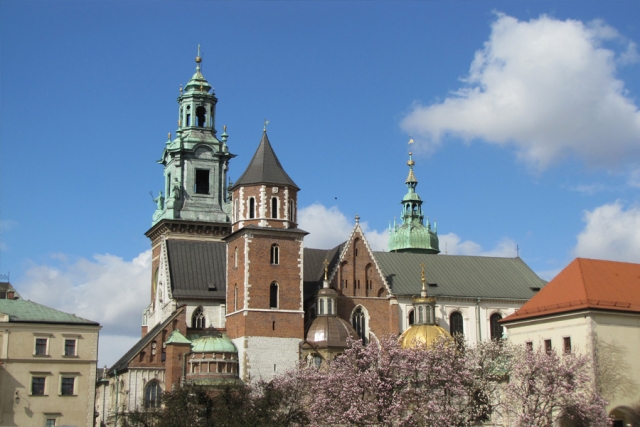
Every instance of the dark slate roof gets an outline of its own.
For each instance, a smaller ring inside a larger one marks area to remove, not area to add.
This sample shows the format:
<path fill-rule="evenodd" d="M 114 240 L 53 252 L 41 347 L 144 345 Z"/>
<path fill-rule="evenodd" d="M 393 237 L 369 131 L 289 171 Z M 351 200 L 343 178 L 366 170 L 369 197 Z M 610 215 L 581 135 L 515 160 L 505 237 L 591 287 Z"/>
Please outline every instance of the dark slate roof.
<path fill-rule="evenodd" d="M 292 186 L 299 191 L 299 188 L 284 170 L 271 146 L 265 130 L 263 133 L 261 141 L 248 167 L 238 180 L 233 184 L 230 191 L 242 185 L 268 184 Z"/>
<path fill-rule="evenodd" d="M 60 311 L 28 300 L 16 300 L 0 299 L 0 313 L 9 316 L 9 321 L 19 323 L 35 323 L 58 324 L 77 324 L 99 326 L 98 322 L 93 321 L 71 314 Z"/>
<path fill-rule="evenodd" d="M 153 328 L 143 337 L 108 370 L 108 375 L 113 376 L 116 369 L 119 373 L 125 372 L 130 362 L 141 350 L 145 348 L 148 343 L 159 334 L 159 332 L 167 326 L 181 311 L 185 309 L 183 306 L 170 315 L 165 321 L 157 325 Z"/>
<path fill-rule="evenodd" d="M 173 298 L 226 298 L 226 242 L 210 242 L 179 240 L 167 240 L 167 248 Z M 216 290 L 210 290 L 213 286 Z"/>
<path fill-rule="evenodd" d="M 375 257 L 395 295 L 419 295 L 421 290 L 421 263 L 425 263 L 425 275 L 428 285 L 437 284 L 437 286 L 428 286 L 427 291 L 429 295 L 442 296 L 528 300 L 546 283 L 541 279 L 519 258 L 508 258 L 419 254 L 390 252 L 374 252 Z"/>
<path fill-rule="evenodd" d="M 304 248 L 304 270 L 303 275 L 304 287 L 303 291 L 305 300 L 315 297 L 316 292 L 322 285 L 324 277 L 324 265 L 323 263 L 326 258 L 329 262 L 329 272 L 331 272 L 337 263 L 340 255 L 344 247 L 345 243 L 330 249 L 318 249 Z"/>

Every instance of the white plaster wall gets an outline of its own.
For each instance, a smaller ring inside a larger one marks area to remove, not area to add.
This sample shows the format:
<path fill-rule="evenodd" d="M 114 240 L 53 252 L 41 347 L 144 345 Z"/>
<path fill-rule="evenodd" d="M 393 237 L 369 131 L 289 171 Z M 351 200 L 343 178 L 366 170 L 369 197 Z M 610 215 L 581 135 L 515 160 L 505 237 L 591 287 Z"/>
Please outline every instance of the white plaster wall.
<path fill-rule="evenodd" d="M 225 304 L 221 301 L 198 301 L 194 300 L 192 301 L 187 301 L 186 314 L 186 320 L 189 327 L 192 327 L 192 316 L 197 307 L 202 306 L 203 312 L 206 319 L 206 327 L 225 328 Z"/>
<path fill-rule="evenodd" d="M 256 381 L 261 379 L 267 381 L 278 375 L 296 367 L 299 360 L 299 346 L 300 340 L 295 338 L 255 337 L 248 337 L 232 340 L 238 349 L 238 353 L 240 364 L 240 378 L 244 381 Z"/>
<path fill-rule="evenodd" d="M 524 304 L 524 301 L 507 301 L 499 300 L 481 299 L 479 305 L 480 332 L 478 335 L 477 324 L 477 310 L 476 308 L 477 300 L 468 298 L 454 298 L 438 297 L 436 305 L 436 316 L 438 321 L 438 325 L 448 331 L 450 330 L 449 317 L 453 311 L 459 311 L 463 316 L 463 320 L 464 336 L 469 345 L 476 345 L 480 339 L 482 341 L 490 339 L 490 318 L 493 313 L 500 313 L 503 318 L 513 313 Z M 403 297 L 398 298 L 399 320 L 399 327 L 400 331 L 404 331 L 409 328 L 408 317 L 409 312 L 413 309 L 411 298 Z"/>

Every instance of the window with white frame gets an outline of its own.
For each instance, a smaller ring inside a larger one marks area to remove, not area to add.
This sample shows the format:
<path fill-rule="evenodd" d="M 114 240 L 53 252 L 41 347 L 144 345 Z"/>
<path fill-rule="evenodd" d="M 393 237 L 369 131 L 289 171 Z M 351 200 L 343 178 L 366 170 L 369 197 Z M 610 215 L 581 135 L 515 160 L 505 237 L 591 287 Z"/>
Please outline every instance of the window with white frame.
<path fill-rule="evenodd" d="M 65 338 L 64 343 L 64 356 L 76 356 L 77 354 L 77 338 Z"/>
<path fill-rule="evenodd" d="M 76 396 L 76 375 L 61 375 L 60 382 L 60 395 L 65 396 Z"/>
<path fill-rule="evenodd" d="M 45 374 L 32 374 L 31 379 L 31 384 L 30 395 L 35 396 L 46 396 L 46 387 L 47 383 Z"/>
<path fill-rule="evenodd" d="M 46 356 L 50 353 L 48 353 L 49 349 L 49 339 L 44 337 L 35 337 L 34 355 L 39 356 Z"/>

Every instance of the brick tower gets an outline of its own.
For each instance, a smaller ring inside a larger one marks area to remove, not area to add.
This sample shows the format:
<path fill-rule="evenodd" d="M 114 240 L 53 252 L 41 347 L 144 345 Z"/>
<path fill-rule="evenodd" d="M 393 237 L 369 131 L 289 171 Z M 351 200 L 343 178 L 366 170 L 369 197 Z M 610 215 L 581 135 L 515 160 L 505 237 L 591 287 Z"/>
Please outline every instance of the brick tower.
<path fill-rule="evenodd" d="M 275 374 L 294 367 L 299 358 L 299 346 L 304 337 L 303 282 L 303 238 L 307 233 L 297 228 L 296 218 L 297 194 L 299 189 L 282 167 L 270 144 L 265 128 L 259 146 L 245 172 L 230 188 L 232 192 L 232 233 L 226 238 L 227 244 L 227 310 L 226 323 L 227 333 L 238 349 L 240 378 L 245 381 L 262 378 L 268 380 Z"/>

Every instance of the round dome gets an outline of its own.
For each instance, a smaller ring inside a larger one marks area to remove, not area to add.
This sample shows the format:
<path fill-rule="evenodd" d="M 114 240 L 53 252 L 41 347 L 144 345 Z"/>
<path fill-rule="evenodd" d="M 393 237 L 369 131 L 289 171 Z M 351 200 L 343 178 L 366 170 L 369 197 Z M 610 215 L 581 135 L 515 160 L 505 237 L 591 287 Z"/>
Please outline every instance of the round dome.
<path fill-rule="evenodd" d="M 337 297 L 338 295 L 336 291 L 334 289 L 330 288 L 322 288 L 318 291 L 317 295 L 320 296 L 330 296 Z"/>
<path fill-rule="evenodd" d="M 438 337 L 443 336 L 451 337 L 449 333 L 441 327 L 433 324 L 422 324 L 418 325 L 414 324 L 402 334 L 399 340 L 402 348 L 415 348 L 423 345 L 428 346 L 432 344 Z"/>
<path fill-rule="evenodd" d="M 347 347 L 347 340 L 350 336 L 353 339 L 358 339 L 357 334 L 351 325 L 346 321 L 335 316 L 318 316 L 313 322 L 309 328 L 306 335 L 306 341 L 314 346 L 319 348 L 334 347 Z"/>
<path fill-rule="evenodd" d="M 413 223 L 411 224 L 403 224 L 389 236 L 389 247 L 390 251 L 424 253 L 439 253 L 439 240 L 437 234 L 420 223 Z"/>
<path fill-rule="evenodd" d="M 225 334 L 220 336 L 206 336 L 198 338 L 192 341 L 192 352 L 197 353 L 237 353 L 237 350 L 229 338 Z"/>

